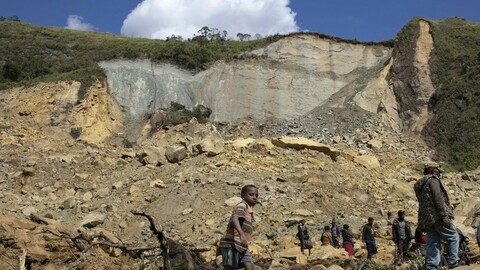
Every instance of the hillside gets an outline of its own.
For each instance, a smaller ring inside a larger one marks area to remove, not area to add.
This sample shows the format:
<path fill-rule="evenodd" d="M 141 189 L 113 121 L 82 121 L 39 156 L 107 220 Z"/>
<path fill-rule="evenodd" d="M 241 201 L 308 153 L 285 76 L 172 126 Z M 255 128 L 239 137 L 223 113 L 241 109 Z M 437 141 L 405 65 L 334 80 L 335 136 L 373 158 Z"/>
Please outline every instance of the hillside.
<path fill-rule="evenodd" d="M 477 139 L 480 134 L 480 128 L 479 121 L 480 109 L 478 105 L 480 101 L 480 83 L 479 79 L 480 63 L 478 44 L 478 38 L 480 34 L 480 25 L 457 18 L 437 21 L 415 18 L 398 33 L 395 54 L 394 75 L 400 77 L 396 82 L 395 86 L 399 103 L 399 115 L 407 123 L 405 129 L 420 132 L 429 145 L 437 151 L 436 157 L 447 161 L 454 167 L 461 170 L 478 168 L 480 159 L 479 144 Z M 423 36 L 425 41 L 430 39 L 429 58 L 415 58 L 415 48 L 418 48 L 418 36 Z M 418 130 L 408 122 L 420 115 L 424 115 L 426 123 L 423 129 Z M 421 66 L 429 66 L 423 79 L 417 74 Z M 422 21 L 426 23 L 423 28 L 418 26 Z"/>
<path fill-rule="evenodd" d="M 443 154 L 446 159 L 454 152 L 439 152 L 430 144 L 437 139 L 430 133 L 449 111 L 435 106 L 452 101 L 446 91 L 457 87 L 438 80 L 436 71 L 445 60 L 436 41 L 451 27 L 471 27 L 462 38 L 473 40 L 478 25 L 460 20 L 433 21 L 415 18 L 399 34 L 394 48 L 385 44 L 361 44 L 314 34 L 296 34 L 247 43 L 231 42 L 228 46 L 228 60 L 206 59 L 190 69 L 174 61 L 182 58 L 139 59 L 156 49 L 159 56 L 168 42 L 134 39 L 99 33 L 89 33 L 1 22 L 0 41 L 3 45 L 24 41 L 0 52 L 1 66 L 8 62 L 25 63 L 32 58 L 52 68 L 42 75 L 31 75 L 33 69 L 21 66 L 21 75 L 14 82 L 3 75 L 0 96 L 0 233 L 0 269 L 17 269 L 20 263 L 35 269 L 158 269 L 162 262 L 159 245 L 147 219 L 134 213 L 143 211 L 156 218 L 170 242 L 172 263 L 196 264 L 199 269 L 217 269 L 216 244 L 224 230 L 233 204 L 238 201 L 239 189 L 247 183 L 259 186 L 260 202 L 255 208 L 256 222 L 254 240 L 250 247 L 259 269 L 358 269 L 362 264 L 369 269 L 392 269 L 393 252 L 387 211 L 406 210 L 407 219 L 416 224 L 417 203 L 411 186 L 421 175 L 422 163 Z M 443 177 L 455 210 L 455 224 L 473 240 L 473 229 L 480 221 L 480 170 L 476 169 L 462 172 L 447 170 Z M 356 241 L 354 258 L 349 260 L 342 250 L 318 246 L 323 227 L 333 219 L 352 227 Z M 359 231 L 370 215 L 376 219 L 379 254 L 365 266 L 366 251 L 360 244 Z M 301 255 L 295 235 L 297 223 L 306 218 L 315 246 L 311 257 Z M 200 103 L 213 110 L 209 123 L 185 116 Z M 479 126 L 471 101 L 463 103 L 466 114 L 457 117 L 470 117 L 472 130 Z M 476 81 L 472 81 L 466 94 L 474 100 Z M 467 143 L 475 151 L 479 145 L 460 136 L 459 142 Z M 64 69 L 56 69 L 71 59 L 77 66 Z M 464 168 L 451 161 L 450 166 L 466 169 L 478 166 L 474 161 Z M 42 42 L 27 42 L 23 37 L 37 38 L 46 37 Z M 73 80 L 84 70 L 88 80 Z M 127 48 L 134 48 L 132 58 L 126 57 Z M 465 158 L 475 157 L 475 152 L 463 152 Z M 189 250 L 197 248 L 199 256 L 192 256 Z M 474 68 L 476 63 L 470 63 L 467 74 Z M 282 104 L 276 112 L 271 104 Z M 170 103 L 176 110 L 165 108 Z M 186 42 L 185 49 L 194 44 Z"/>
<path fill-rule="evenodd" d="M 478 45 L 479 25 L 459 18 L 437 21 L 419 18 L 414 18 L 400 31 L 395 44 L 393 66 L 389 73 L 384 75 L 386 83 L 393 83 L 391 91 L 395 94 L 396 106 L 389 108 L 383 104 L 366 110 L 390 111 L 388 121 L 398 125 L 399 120 L 392 119 L 392 113 L 397 114 L 403 123 L 401 129 L 420 134 L 437 153 L 436 158 L 445 162 L 454 170 L 472 170 L 480 165 L 479 143 L 476 139 L 479 134 L 478 126 L 471 123 L 478 123 L 478 71 L 480 67 L 478 57 Z M 40 27 L 18 22 L 2 21 L 0 37 L 0 89 L 22 85 L 62 80 L 74 80 L 82 82 L 84 91 L 97 79 L 106 78 L 105 70 L 98 66 L 99 61 L 148 59 L 154 63 L 169 63 L 192 72 L 207 70 L 218 60 L 231 60 L 239 57 L 238 53 L 267 46 L 287 36 L 272 36 L 264 39 L 245 42 L 208 38 L 206 33 L 200 32 L 196 39 L 184 41 L 175 37 L 165 41 L 161 40 L 135 39 L 103 33 L 75 31 L 50 27 Z M 320 34 L 310 33 L 311 39 L 322 38 L 338 43 L 368 46 L 384 46 L 389 49 L 394 42 L 386 41 L 378 44 L 358 42 L 354 40 L 345 40 Z M 421 47 L 427 50 L 422 58 L 416 60 L 414 54 L 420 33 L 424 33 L 425 40 L 431 39 L 431 47 Z M 252 55 L 242 54 L 241 58 L 249 57 L 260 60 L 263 56 L 256 53 Z M 305 81 L 292 82 L 307 85 L 312 84 L 312 78 Z M 421 22 L 425 23 L 425 32 L 420 32 Z M 412 74 L 429 74 L 423 79 Z M 219 115 L 224 114 L 217 109 L 212 113 Z M 278 60 L 270 59 L 268 66 Z M 325 90 L 332 86 L 320 85 Z M 200 99 L 200 104 L 209 102 Z M 320 78 L 326 75 L 318 74 Z M 419 63 L 416 67 L 413 63 Z"/>

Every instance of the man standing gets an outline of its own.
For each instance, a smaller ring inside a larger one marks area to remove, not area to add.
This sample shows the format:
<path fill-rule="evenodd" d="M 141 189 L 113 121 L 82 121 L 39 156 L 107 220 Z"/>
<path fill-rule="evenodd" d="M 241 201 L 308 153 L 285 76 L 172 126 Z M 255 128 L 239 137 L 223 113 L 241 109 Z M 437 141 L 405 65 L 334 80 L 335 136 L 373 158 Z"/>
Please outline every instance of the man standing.
<path fill-rule="evenodd" d="M 419 205 L 418 216 L 418 228 L 427 232 L 426 255 L 426 269 L 436 269 L 440 263 L 441 259 L 440 248 L 442 239 L 446 242 L 446 247 L 448 255 L 446 259 L 450 269 L 458 266 L 459 256 L 458 258 L 459 236 L 452 222 L 453 216 L 453 208 L 449 201 L 448 194 L 443 185 L 440 178 L 441 171 L 437 163 L 426 163 L 423 174 L 425 175 L 415 183 L 414 188 Z"/>
<path fill-rule="evenodd" d="M 401 264 L 406 258 L 407 252 L 408 252 L 411 239 L 411 232 L 410 223 L 405 220 L 405 212 L 402 210 L 398 210 L 398 218 L 394 220 L 392 227 L 392 237 L 394 242 L 396 246 L 396 256 L 397 262 Z"/>
<path fill-rule="evenodd" d="M 339 240 L 341 233 L 341 231 L 339 225 L 337 225 L 335 219 L 333 219 L 331 225 L 332 225 L 331 230 L 332 235 L 333 239 L 334 246 L 335 248 L 339 248 L 340 246 Z"/>
<path fill-rule="evenodd" d="M 366 247 L 368 252 L 367 259 L 371 259 L 371 257 L 377 253 L 377 249 L 375 240 L 374 235 L 374 230 L 373 225 L 374 221 L 373 217 L 369 217 L 368 219 L 368 223 L 363 226 L 362 233 L 362 240 Z"/>

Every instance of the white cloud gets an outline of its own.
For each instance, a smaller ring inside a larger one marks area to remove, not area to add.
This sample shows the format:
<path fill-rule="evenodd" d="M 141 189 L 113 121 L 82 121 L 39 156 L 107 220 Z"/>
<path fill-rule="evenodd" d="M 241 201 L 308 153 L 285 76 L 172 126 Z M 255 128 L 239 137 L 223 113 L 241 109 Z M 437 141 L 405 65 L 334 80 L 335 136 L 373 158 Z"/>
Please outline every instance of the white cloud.
<path fill-rule="evenodd" d="M 92 24 L 83 22 L 83 17 L 76 15 L 69 15 L 67 19 L 67 26 L 65 26 L 65 28 L 74 30 L 78 30 L 87 31 L 96 30 L 96 26 L 95 28 Z"/>
<path fill-rule="evenodd" d="M 294 19 L 296 15 L 288 6 L 290 0 L 144 0 L 125 19 L 121 30 L 121 34 L 132 37 L 139 37 L 163 39 L 173 35 L 191 38 L 203 27 L 216 28 L 221 31 L 226 30 L 231 38 L 236 37 L 237 33 L 249 34 L 253 37 L 257 33 L 263 36 L 278 34 L 285 34 L 300 31 Z"/>

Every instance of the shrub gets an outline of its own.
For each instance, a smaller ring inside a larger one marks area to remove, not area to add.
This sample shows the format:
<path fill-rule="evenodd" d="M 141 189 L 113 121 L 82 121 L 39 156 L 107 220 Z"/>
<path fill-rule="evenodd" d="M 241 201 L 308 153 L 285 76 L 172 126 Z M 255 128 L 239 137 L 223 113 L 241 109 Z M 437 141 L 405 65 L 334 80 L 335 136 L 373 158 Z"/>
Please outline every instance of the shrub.
<path fill-rule="evenodd" d="M 11 81 L 15 81 L 15 82 L 20 80 L 22 73 L 22 69 L 20 65 L 20 64 L 13 62 L 9 61 L 3 66 L 2 71 L 2 73 L 4 78 Z"/>

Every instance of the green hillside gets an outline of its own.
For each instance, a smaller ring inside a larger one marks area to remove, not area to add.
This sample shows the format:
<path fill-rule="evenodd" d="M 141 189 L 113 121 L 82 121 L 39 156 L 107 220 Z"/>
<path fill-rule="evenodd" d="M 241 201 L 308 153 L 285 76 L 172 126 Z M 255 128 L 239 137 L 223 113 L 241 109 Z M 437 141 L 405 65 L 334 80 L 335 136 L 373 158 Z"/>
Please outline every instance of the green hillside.
<path fill-rule="evenodd" d="M 436 89 L 436 93 L 430 104 L 435 116 L 424 132 L 425 136 L 433 138 L 429 143 L 436 149 L 439 156 L 444 158 L 458 170 L 474 169 L 480 166 L 480 33 L 480 24 L 471 22 L 458 18 L 453 18 L 439 21 L 430 21 L 435 46 L 431 58 L 431 65 L 432 80 Z"/>

